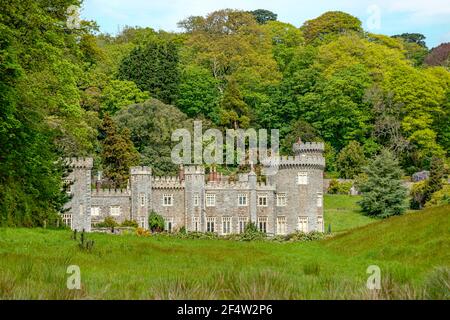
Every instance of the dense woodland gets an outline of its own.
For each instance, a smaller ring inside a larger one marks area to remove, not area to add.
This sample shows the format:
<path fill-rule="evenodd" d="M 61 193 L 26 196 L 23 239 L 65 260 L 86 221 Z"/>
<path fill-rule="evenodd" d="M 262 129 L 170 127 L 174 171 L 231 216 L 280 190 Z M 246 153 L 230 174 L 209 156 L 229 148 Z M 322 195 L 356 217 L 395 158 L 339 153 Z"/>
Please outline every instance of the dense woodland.
<path fill-rule="evenodd" d="M 406 174 L 430 168 L 431 158 L 447 159 L 450 151 L 450 44 L 443 44 L 432 50 L 426 47 L 423 35 L 414 32 L 390 37 L 364 31 L 360 20 L 344 12 L 328 12 L 310 21 L 299 21 L 300 28 L 277 20 L 277 14 L 264 10 L 247 12 L 228 9 L 213 12 L 204 17 L 188 17 L 179 23 L 182 32 L 172 33 L 145 27 L 126 27 L 117 35 L 102 34 L 94 21 L 82 21 L 79 28 L 68 28 L 67 6 L 80 4 L 75 0 L 26 0 L 22 1 L 4 0 L 0 17 L 0 225 L 40 225 L 53 222 L 66 199 L 62 179 L 67 170 L 61 159 L 67 156 L 94 156 L 96 169 L 101 170 L 116 188 L 126 185 L 129 165 L 152 165 L 155 175 L 174 174 L 178 168 L 170 162 L 171 134 L 175 128 L 190 128 L 194 119 L 203 119 L 203 127 L 280 129 L 282 153 L 292 153 L 291 146 L 299 137 L 305 141 L 325 141 L 328 176 L 354 179 L 368 160 L 384 149 L 392 150 Z"/>

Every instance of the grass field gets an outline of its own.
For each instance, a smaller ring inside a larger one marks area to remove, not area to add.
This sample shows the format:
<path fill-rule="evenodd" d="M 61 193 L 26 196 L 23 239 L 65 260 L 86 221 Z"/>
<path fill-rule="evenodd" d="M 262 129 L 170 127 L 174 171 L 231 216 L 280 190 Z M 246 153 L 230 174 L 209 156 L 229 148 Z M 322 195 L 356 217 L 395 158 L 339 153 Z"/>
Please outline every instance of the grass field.
<path fill-rule="evenodd" d="M 162 235 L 147 237 L 138 237 L 134 235 L 115 236 L 103 234 L 89 234 L 87 238 L 96 240 L 93 252 L 83 252 L 71 238 L 71 232 L 39 229 L 0 229 L 0 299 L 222 299 L 347 299 L 351 298 L 374 299 L 450 298 L 450 234 L 450 206 L 446 206 L 408 214 L 381 221 L 364 220 L 369 224 L 352 229 L 356 225 L 364 224 L 352 207 L 349 211 L 327 208 L 327 215 L 335 229 L 342 231 L 337 236 L 323 241 L 288 243 L 264 242 L 241 242 L 225 240 L 191 240 Z M 366 270 L 369 265 L 378 265 L 381 269 L 382 291 L 371 291 L 366 288 Z M 69 265 L 79 265 L 81 272 L 82 290 L 68 290 L 66 286 L 67 276 L 66 270 Z M 337 197 L 325 199 L 328 204 L 332 201 L 334 207 L 355 200 Z M 339 221 L 340 216 L 345 217 L 346 222 Z"/>
<path fill-rule="evenodd" d="M 325 222 L 325 230 L 327 231 L 330 225 L 332 233 L 337 233 L 368 224 L 378 220 L 368 217 L 361 214 L 359 207 L 356 202 L 362 198 L 359 196 L 335 195 L 325 195 L 325 210 L 324 214 Z"/>

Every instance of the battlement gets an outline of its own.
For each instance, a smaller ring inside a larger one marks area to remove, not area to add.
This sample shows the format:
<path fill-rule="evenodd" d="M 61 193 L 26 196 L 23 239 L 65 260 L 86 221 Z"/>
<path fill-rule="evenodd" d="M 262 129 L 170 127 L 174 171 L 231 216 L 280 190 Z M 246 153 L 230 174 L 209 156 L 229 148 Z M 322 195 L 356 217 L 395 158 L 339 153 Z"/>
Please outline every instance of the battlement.
<path fill-rule="evenodd" d="M 185 175 L 192 174 L 205 174 L 205 170 L 204 166 L 200 165 L 186 165 L 188 166 L 184 166 L 184 173 Z"/>
<path fill-rule="evenodd" d="M 210 181 L 206 183 L 206 189 L 232 189 L 236 190 L 249 189 L 250 187 L 248 182 L 242 181 L 222 181 L 218 182 L 214 181 Z"/>
<path fill-rule="evenodd" d="M 264 159 L 262 162 L 263 165 L 267 167 L 274 167 L 278 166 L 281 167 L 304 166 L 309 166 L 321 168 L 323 169 L 325 166 L 325 157 L 321 156 L 302 154 L 303 155 L 291 156 L 282 156 L 271 158 Z"/>
<path fill-rule="evenodd" d="M 98 190 L 92 190 L 91 195 L 93 197 L 128 197 L 131 195 L 129 190 L 127 189 L 102 189 Z"/>
<path fill-rule="evenodd" d="M 177 176 L 165 176 L 161 177 L 157 176 L 158 177 L 152 177 L 152 188 L 169 189 L 179 189 L 184 188 L 184 181 L 180 180 L 181 179 Z"/>
<path fill-rule="evenodd" d="M 152 173 L 152 171 L 150 167 L 146 166 L 137 166 L 135 167 L 131 167 L 130 172 L 131 175 L 151 175 Z"/>
<path fill-rule="evenodd" d="M 79 168 L 92 169 L 93 165 L 93 158 L 88 157 L 84 158 L 85 157 L 81 158 L 73 157 L 71 158 L 65 158 L 65 163 L 70 167 L 75 168 Z"/>
<path fill-rule="evenodd" d="M 323 142 L 304 142 L 299 143 L 294 143 L 293 146 L 293 150 L 295 154 L 310 153 L 323 153 L 325 149 L 325 146 Z"/>

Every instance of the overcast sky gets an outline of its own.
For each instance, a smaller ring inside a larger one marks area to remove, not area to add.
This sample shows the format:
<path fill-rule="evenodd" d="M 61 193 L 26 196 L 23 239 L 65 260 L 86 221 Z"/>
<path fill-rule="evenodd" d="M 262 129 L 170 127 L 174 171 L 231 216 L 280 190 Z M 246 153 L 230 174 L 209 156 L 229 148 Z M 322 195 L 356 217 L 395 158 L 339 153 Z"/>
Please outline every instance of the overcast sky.
<path fill-rule="evenodd" d="M 249 10 L 260 9 L 267 9 L 279 15 L 277 19 L 300 27 L 305 20 L 315 18 L 326 11 L 335 10 L 344 11 L 358 17 L 363 23 L 364 28 L 372 32 L 390 35 L 408 32 L 416 32 L 424 34 L 427 38 L 427 45 L 431 48 L 443 42 L 450 42 L 450 0 L 316 0 L 312 1 L 300 0 L 85 0 L 81 13 L 82 18 L 95 21 L 100 25 L 101 31 L 114 34 L 121 28 L 127 25 L 132 26 L 145 26 L 168 31 L 181 31 L 176 27 L 177 22 L 191 15 L 204 15 L 215 10 L 226 8 Z M 379 12 L 380 19 L 375 19 Z"/>

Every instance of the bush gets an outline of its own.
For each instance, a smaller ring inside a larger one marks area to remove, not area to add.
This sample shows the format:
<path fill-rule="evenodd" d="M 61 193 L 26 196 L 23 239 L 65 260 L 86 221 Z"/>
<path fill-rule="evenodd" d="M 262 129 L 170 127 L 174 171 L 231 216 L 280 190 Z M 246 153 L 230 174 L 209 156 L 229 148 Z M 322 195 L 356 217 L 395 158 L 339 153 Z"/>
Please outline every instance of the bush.
<path fill-rule="evenodd" d="M 338 180 L 334 179 L 333 178 L 330 182 L 330 184 L 327 191 L 330 194 L 349 194 L 351 189 L 353 185 L 353 182 L 351 181 L 339 182 Z"/>
<path fill-rule="evenodd" d="M 119 224 L 111 217 L 106 217 L 103 222 L 98 223 L 94 226 L 101 228 L 110 228 L 119 226 Z"/>
<path fill-rule="evenodd" d="M 450 185 L 447 184 L 440 190 L 432 194 L 431 198 L 425 205 L 425 207 L 430 207 L 439 206 L 443 205 L 450 204 Z"/>
<path fill-rule="evenodd" d="M 148 220 L 149 225 L 149 229 L 153 232 L 161 232 L 164 230 L 165 224 L 164 218 L 156 212 L 152 211 L 149 215 Z"/>
<path fill-rule="evenodd" d="M 425 200 L 425 195 L 427 187 L 427 183 L 426 179 L 421 181 L 413 184 L 410 193 L 411 198 L 410 203 L 410 208 L 413 209 L 420 209 L 423 207 Z"/>
<path fill-rule="evenodd" d="M 121 226 L 124 227 L 132 227 L 136 228 L 138 227 L 138 223 L 136 221 L 132 220 L 126 220 L 122 222 Z"/>

